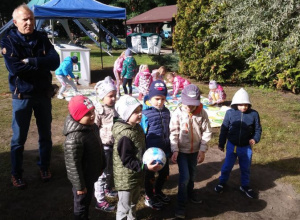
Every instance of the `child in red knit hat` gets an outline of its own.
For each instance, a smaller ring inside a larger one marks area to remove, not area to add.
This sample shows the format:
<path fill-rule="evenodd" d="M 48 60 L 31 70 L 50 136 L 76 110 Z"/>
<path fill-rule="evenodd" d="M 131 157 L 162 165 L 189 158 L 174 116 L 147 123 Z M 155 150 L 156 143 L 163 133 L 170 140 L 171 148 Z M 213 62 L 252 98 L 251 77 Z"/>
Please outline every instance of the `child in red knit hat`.
<path fill-rule="evenodd" d="M 66 137 L 64 146 L 65 160 L 68 178 L 72 184 L 73 188 L 72 188 L 74 199 L 74 219 L 88 219 L 89 213 L 89 208 L 93 194 L 94 187 L 94 183 L 102 173 L 105 167 L 105 158 L 102 143 L 99 134 L 98 128 L 94 123 L 95 115 L 94 110 L 95 108 L 92 102 L 87 97 L 80 95 L 72 98 L 69 103 L 68 107 L 70 115 L 67 116 L 65 123 L 63 132 Z"/>

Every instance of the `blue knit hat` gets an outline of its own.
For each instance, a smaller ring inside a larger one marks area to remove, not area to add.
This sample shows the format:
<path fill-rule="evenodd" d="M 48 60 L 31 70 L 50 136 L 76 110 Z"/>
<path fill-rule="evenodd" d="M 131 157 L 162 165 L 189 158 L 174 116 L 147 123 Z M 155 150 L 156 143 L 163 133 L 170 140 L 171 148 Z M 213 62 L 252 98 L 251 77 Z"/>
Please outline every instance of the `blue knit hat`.
<path fill-rule="evenodd" d="M 76 56 L 72 56 L 71 59 L 73 63 L 78 63 L 78 57 Z"/>
<path fill-rule="evenodd" d="M 167 94 L 167 89 L 166 85 L 163 81 L 159 80 L 152 82 L 150 86 L 149 92 L 149 96 L 148 94 L 149 99 L 150 99 L 155 96 L 165 96 L 166 98 Z"/>

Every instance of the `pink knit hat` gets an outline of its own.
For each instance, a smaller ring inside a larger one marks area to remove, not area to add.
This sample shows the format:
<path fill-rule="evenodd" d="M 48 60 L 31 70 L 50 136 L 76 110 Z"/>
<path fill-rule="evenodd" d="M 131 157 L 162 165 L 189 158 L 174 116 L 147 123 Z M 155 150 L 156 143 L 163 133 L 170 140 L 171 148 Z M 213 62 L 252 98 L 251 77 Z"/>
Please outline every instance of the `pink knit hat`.
<path fill-rule="evenodd" d="M 74 120 L 79 121 L 91 110 L 95 108 L 91 100 L 84 96 L 80 95 L 72 98 L 69 102 L 68 108 L 71 116 L 72 116 Z"/>

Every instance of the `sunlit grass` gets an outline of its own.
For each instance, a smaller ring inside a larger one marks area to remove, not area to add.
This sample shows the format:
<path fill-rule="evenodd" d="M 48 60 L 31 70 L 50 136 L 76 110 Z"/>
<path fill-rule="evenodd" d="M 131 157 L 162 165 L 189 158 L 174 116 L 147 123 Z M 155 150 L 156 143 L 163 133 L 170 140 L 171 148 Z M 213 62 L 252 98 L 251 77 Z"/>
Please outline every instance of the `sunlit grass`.
<path fill-rule="evenodd" d="M 278 171 L 282 174 L 282 181 L 293 184 L 298 192 L 300 192 L 300 140 L 299 136 L 300 132 L 300 96 L 269 90 L 263 90 L 256 87 L 248 87 L 244 87 L 249 93 L 253 108 L 259 112 L 263 130 L 261 142 L 254 146 L 253 164 L 267 166 Z M 10 149 L 9 145 L 11 136 L 11 96 L 9 92 L 7 78 L 8 74 L 4 64 L 4 59 L 0 56 L 0 66 L 1 70 L 0 79 L 0 107 L 1 111 L 0 130 L 0 153 L 9 153 Z M 66 102 L 62 100 L 53 99 L 52 103 L 53 107 L 53 123 L 64 125 L 63 123 L 68 111 Z M 102 67 L 100 54 L 100 49 L 95 46 L 89 46 L 91 49 L 91 70 L 100 70 Z M 114 50 L 111 57 L 104 52 L 102 53 L 103 59 L 103 67 L 112 69 L 115 59 L 120 55 L 123 50 Z M 142 55 L 134 55 L 138 65 L 143 64 L 148 64 L 152 68 L 158 66 L 151 61 L 151 56 L 144 54 Z M 234 94 L 240 87 L 224 86 L 227 96 L 227 100 L 231 100 Z M 209 142 L 209 146 L 214 146 L 218 144 L 219 128 L 215 128 L 212 140 Z M 200 82 L 192 81 L 198 85 L 203 95 L 207 97 L 208 91 L 208 85 Z M 1 161 L 0 172 L 5 173 L 9 163 L 9 159 Z M 53 143 L 61 150 L 62 143 Z"/>

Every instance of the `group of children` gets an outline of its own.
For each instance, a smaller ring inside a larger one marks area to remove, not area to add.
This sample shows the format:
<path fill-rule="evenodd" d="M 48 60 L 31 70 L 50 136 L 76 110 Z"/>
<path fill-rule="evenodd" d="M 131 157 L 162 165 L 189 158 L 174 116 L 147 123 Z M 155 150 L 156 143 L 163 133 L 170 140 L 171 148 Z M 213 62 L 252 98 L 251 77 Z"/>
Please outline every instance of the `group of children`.
<path fill-rule="evenodd" d="M 74 219 L 88 219 L 88 212 L 93 193 L 97 200 L 96 209 L 110 212 L 116 209 L 115 205 L 109 203 L 105 197 L 118 197 L 116 219 L 136 219 L 136 206 L 140 197 L 141 186 L 145 188 L 145 205 L 159 211 L 165 205 L 170 203 L 170 199 L 163 191 L 164 184 L 169 176 L 169 160 L 178 164 L 179 173 L 177 202 L 174 215 L 178 218 L 185 218 L 185 213 L 187 202 L 202 203 L 194 192 L 194 184 L 197 166 L 204 161 L 208 142 L 211 138 L 212 132 L 208 116 L 200 101 L 200 91 L 198 87 L 172 74 L 166 76 L 177 85 L 184 84 L 181 95 L 182 104 L 171 115 L 165 104 L 168 93 L 167 86 L 161 77 L 165 74 L 165 69 L 157 70 L 154 81 L 147 65 L 142 65 L 135 80 L 139 86 L 145 78 L 149 83 L 149 87 L 141 86 L 145 91 L 139 90 L 141 96 L 144 100 L 143 105 L 135 98 L 129 95 L 123 95 L 117 100 L 119 82 L 116 87 L 110 76 L 97 83 L 95 87 L 97 98 L 95 105 L 86 97 L 81 95 L 73 97 L 68 104 L 70 114 L 66 119 L 64 130 L 66 136 L 65 145 L 65 158 L 68 177 L 73 186 L 74 204 Z M 249 180 L 252 151 L 252 146 L 259 142 L 262 130 L 258 113 L 251 108 L 251 104 L 248 94 L 244 89 L 240 89 L 234 96 L 231 105 L 233 109 L 227 110 L 221 129 L 219 141 L 219 149 L 223 151 L 226 143 L 226 156 L 219 181 L 214 190 L 219 193 L 223 192 L 236 159 L 239 158 L 241 173 L 241 185 L 240 190 L 250 198 L 254 198 L 255 194 L 249 186 Z M 142 159 L 144 151 L 151 147 L 158 147 L 165 152 L 167 160 L 165 165 L 162 169 L 159 163 L 154 163 L 143 164 Z M 211 104 L 219 104 L 224 96 L 217 83 L 213 80 L 209 85 L 212 95 Z M 124 76 L 134 75 L 134 71 L 122 68 L 120 80 L 122 78 L 127 79 L 125 83 L 130 83 L 130 79 Z M 125 59 L 123 66 L 131 66 L 130 62 Z M 175 89 L 172 95 L 177 94 Z M 133 91 L 129 89 L 129 94 Z"/>
<path fill-rule="evenodd" d="M 160 80 L 164 81 L 164 77 L 166 80 L 173 85 L 173 98 L 176 98 L 176 96 L 185 86 L 190 84 L 189 81 L 174 73 L 167 73 L 166 68 L 163 66 L 150 72 L 149 67 L 146 63 L 141 65 L 137 71 L 137 65 L 135 60 L 130 49 L 128 49 L 122 53 L 117 59 L 114 64 L 114 74 L 116 79 L 117 89 L 117 97 L 120 97 L 120 89 L 121 81 L 125 94 L 132 95 L 132 87 L 133 79 L 135 76 L 134 85 L 138 88 L 139 94 L 138 99 L 142 101 L 147 94 L 148 94 L 150 85 L 153 81 Z"/>

